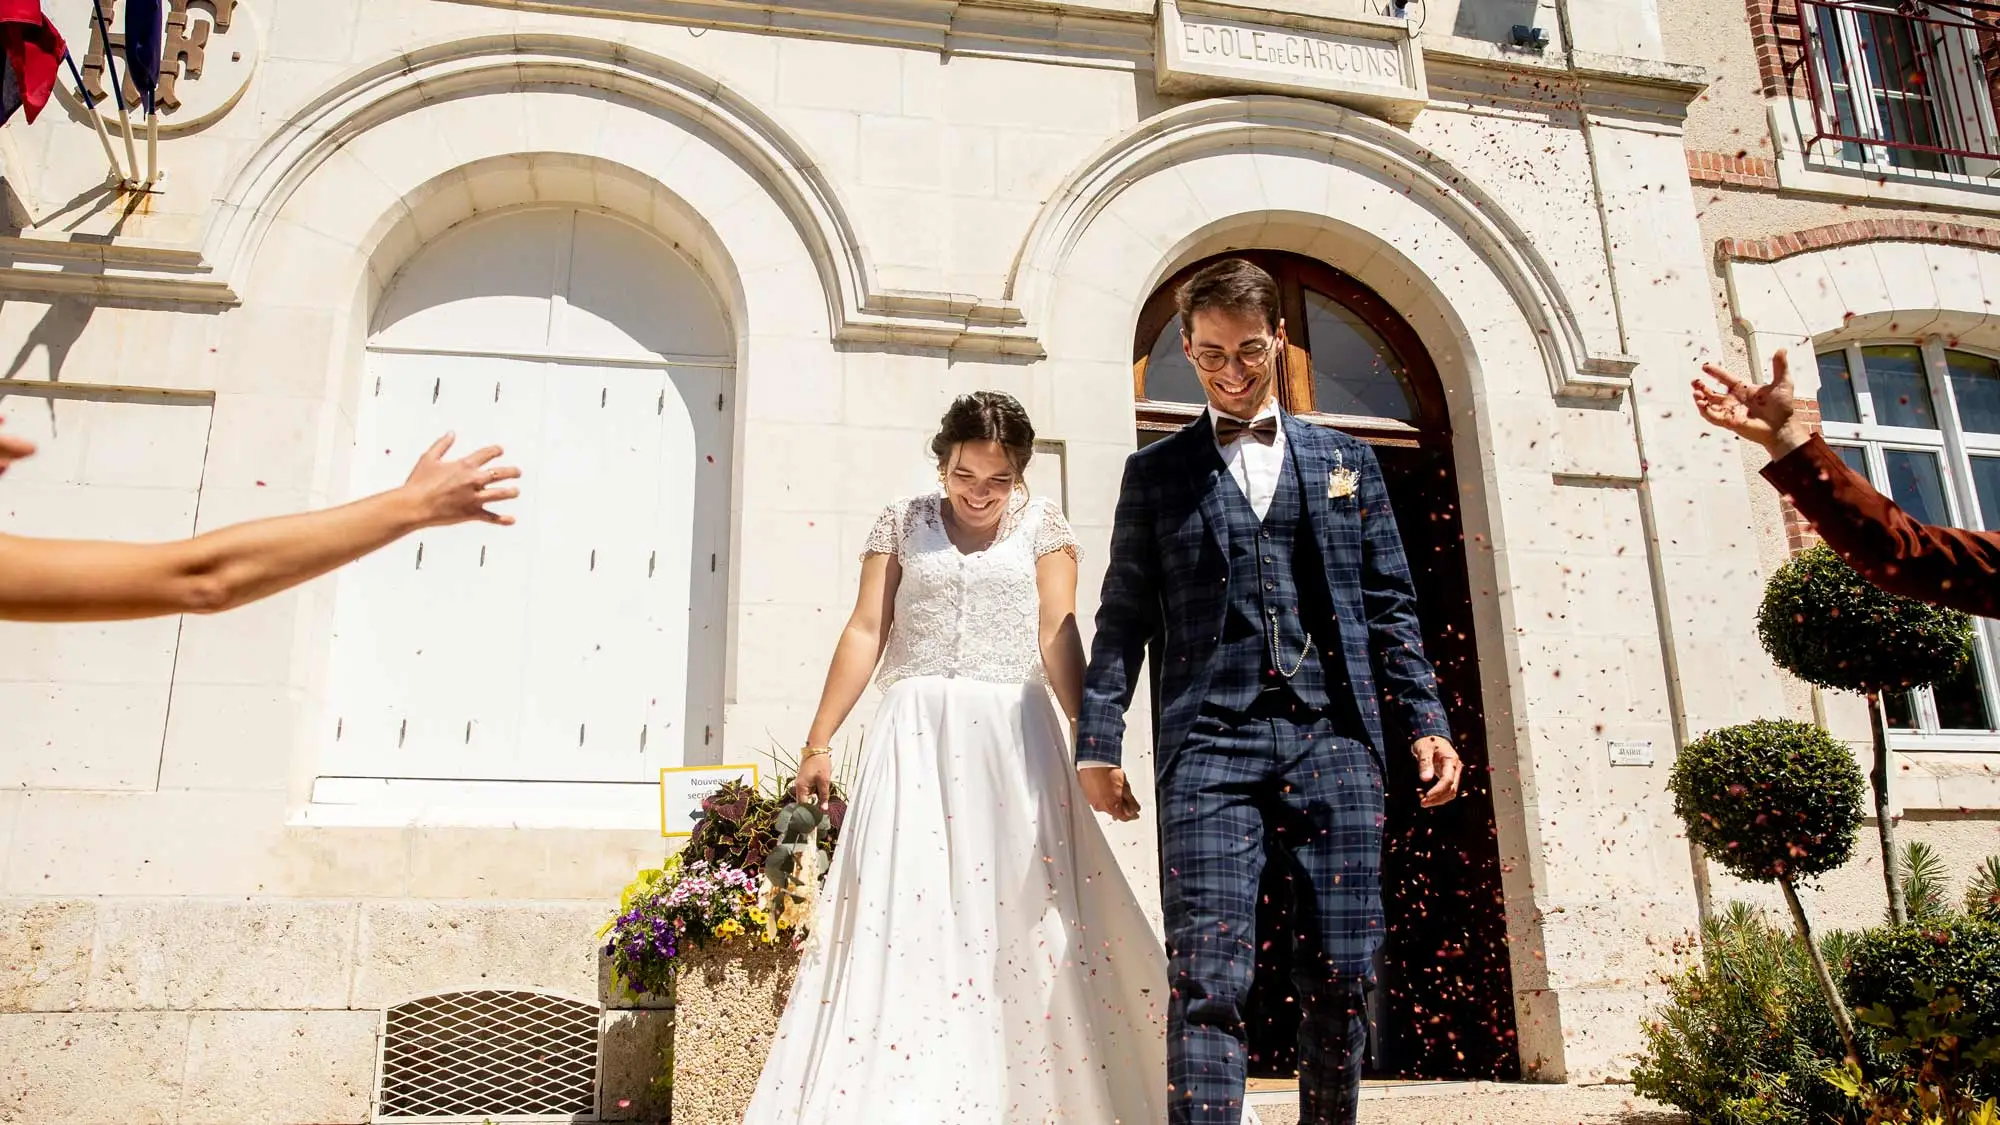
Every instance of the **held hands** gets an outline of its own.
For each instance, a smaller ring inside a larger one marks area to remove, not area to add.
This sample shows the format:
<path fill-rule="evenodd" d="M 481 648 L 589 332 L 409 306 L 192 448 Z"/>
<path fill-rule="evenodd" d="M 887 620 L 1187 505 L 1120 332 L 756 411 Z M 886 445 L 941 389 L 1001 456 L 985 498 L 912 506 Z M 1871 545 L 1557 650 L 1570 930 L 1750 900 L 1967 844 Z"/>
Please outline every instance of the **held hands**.
<path fill-rule="evenodd" d="M 0 432 L 0 475 L 4 473 L 15 461 L 23 460 L 33 455 L 36 450 L 34 443 Z M 4 419 L 0 419 L 0 424 L 4 424 Z"/>
<path fill-rule="evenodd" d="M 1782 349 L 1772 356 L 1772 382 L 1759 387 L 1739 380 L 1715 365 L 1704 365 L 1703 372 L 1723 385 L 1719 392 L 1699 379 L 1693 381 L 1694 397 L 1698 410 L 1707 421 L 1763 446 L 1775 461 L 1803 445 L 1811 436 L 1809 427 L 1795 419 L 1793 387 L 1789 379 L 1787 354 Z"/>
<path fill-rule="evenodd" d="M 413 507 L 417 527 L 434 527 L 476 520 L 506 526 L 516 522 L 513 516 L 490 511 L 486 505 L 519 497 L 518 487 L 493 487 L 500 481 L 520 478 L 521 470 L 511 466 L 489 467 L 503 452 L 499 446 L 487 446 L 466 457 L 449 461 L 444 459 L 456 436 L 448 433 L 436 441 L 419 460 L 400 491 Z"/>
<path fill-rule="evenodd" d="M 1430 786 L 1421 799 L 1422 807 L 1433 808 L 1448 803 L 1456 797 L 1463 768 L 1462 761 L 1449 741 L 1439 736 L 1427 736 L 1416 741 L 1411 748 L 1418 761 L 1420 781 Z"/>
<path fill-rule="evenodd" d="M 1128 782 L 1125 771 L 1114 767 L 1082 767 L 1077 770 L 1080 783 L 1089 803 L 1094 810 L 1108 814 L 1115 820 L 1125 822 L 1137 820 L 1141 807 Z"/>

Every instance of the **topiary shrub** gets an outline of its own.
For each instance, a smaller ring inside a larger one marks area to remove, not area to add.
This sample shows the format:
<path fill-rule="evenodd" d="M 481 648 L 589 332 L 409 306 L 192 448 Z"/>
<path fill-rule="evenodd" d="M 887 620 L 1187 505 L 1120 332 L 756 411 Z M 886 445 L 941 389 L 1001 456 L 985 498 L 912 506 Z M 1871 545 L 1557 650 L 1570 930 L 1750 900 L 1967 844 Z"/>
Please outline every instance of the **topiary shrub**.
<path fill-rule="evenodd" d="M 1777 570 L 1768 583 L 1758 618 L 1758 634 L 1766 650 L 1778 664 L 1813 686 L 1868 695 L 1927 686 L 1953 676 L 1972 654 L 1973 628 L 1969 615 L 1885 592 L 1862 577 L 1822 543 L 1801 552 Z"/>
<path fill-rule="evenodd" d="M 1675 809 L 1692 839 L 1723 867 L 1745 880 L 1767 884 L 1785 877 L 1807 878 L 1838 867 L 1848 859 L 1862 816 L 1863 779 L 1848 750 L 1818 726 L 1787 720 L 1762 720 L 1713 732 L 1690 743 L 1677 757 L 1669 782 Z"/>
<path fill-rule="evenodd" d="M 1734 874 L 1748 881 L 1779 884 L 1850 1058 L 1857 1052 L 1853 1024 L 1812 935 L 1811 926 L 1796 893 L 1796 882 L 1838 867 L 1848 859 L 1861 818 L 1862 777 L 1845 747 L 1817 726 L 1786 720 L 1762 720 L 1713 732 L 1688 744 L 1676 759 L 1669 781 L 1676 811 L 1693 841 Z"/>
<path fill-rule="evenodd" d="M 1908 919 L 1897 870 L 1887 741 L 1881 698 L 1884 692 L 1917 688 L 1941 682 L 1957 672 L 1972 654 L 1973 626 L 1967 614 L 1888 593 L 1870 583 L 1822 543 L 1797 554 L 1770 578 L 1759 613 L 1758 630 L 1762 643 L 1776 663 L 1813 686 L 1862 694 L 1869 700 L 1874 749 L 1871 776 L 1890 923 L 1899 925 Z"/>

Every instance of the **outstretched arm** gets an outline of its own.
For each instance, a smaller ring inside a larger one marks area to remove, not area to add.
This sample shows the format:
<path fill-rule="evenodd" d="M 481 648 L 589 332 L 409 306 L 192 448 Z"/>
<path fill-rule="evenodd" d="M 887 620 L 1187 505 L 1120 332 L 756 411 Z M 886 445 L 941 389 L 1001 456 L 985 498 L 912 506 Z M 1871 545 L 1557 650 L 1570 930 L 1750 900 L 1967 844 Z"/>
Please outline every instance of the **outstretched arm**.
<path fill-rule="evenodd" d="M 1443 804 L 1455 798 L 1462 765 L 1452 745 L 1449 722 L 1438 695 L 1435 671 L 1424 651 L 1414 587 L 1378 460 L 1366 446 L 1358 446 L 1359 485 L 1358 498 L 1363 535 L 1363 602 L 1378 682 L 1389 705 L 1396 708 L 1413 741 L 1421 780 L 1429 785 L 1421 801 L 1427 808 Z"/>
<path fill-rule="evenodd" d="M 1755 387 L 1710 364 L 1703 370 L 1723 385 L 1719 392 L 1696 379 L 1695 402 L 1707 420 L 1763 447 L 1772 458 L 1762 475 L 1785 494 L 1831 548 L 1865 578 L 1886 591 L 1983 616 L 2000 615 L 2000 533 L 1970 531 L 1919 523 L 1848 467 L 1830 447 L 1797 417 L 1786 352 L 1779 351 L 1772 358 L 1772 381 Z"/>
<path fill-rule="evenodd" d="M 453 439 L 447 434 L 423 454 L 404 486 L 332 509 L 235 525 L 182 541 L 152 544 L 37 539 L 0 534 L 0 619 L 47 622 L 123 620 L 187 612 L 210 613 L 231 609 L 278 593 L 335 569 L 419 529 L 474 520 L 510 525 L 514 518 L 489 511 L 487 505 L 518 496 L 518 488 L 496 484 L 520 476 L 518 469 L 490 465 L 503 451 L 491 446 L 459 460 L 444 460 Z M 0 467 L 33 452 L 23 441 L 0 453 Z"/>

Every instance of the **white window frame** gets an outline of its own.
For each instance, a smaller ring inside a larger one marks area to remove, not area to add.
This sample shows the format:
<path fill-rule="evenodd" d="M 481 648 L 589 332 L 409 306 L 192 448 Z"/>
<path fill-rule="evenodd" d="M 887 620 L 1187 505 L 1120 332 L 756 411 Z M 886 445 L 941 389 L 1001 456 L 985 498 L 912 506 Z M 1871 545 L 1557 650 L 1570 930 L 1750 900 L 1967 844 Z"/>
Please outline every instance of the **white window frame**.
<path fill-rule="evenodd" d="M 1978 530 L 2000 530 L 1984 528 L 1969 462 L 1973 456 L 2000 456 L 2000 434 L 1967 433 L 1962 427 L 1946 360 L 1952 352 L 2000 361 L 2000 357 L 1974 348 L 1947 348 L 1942 338 L 1934 335 L 1918 342 L 1939 428 L 1935 431 L 1885 425 L 1876 422 L 1864 353 L 1869 347 L 1908 347 L 1911 341 L 1883 340 L 1850 341 L 1843 348 L 1855 399 L 1858 423 L 1821 421 L 1822 435 L 1831 446 L 1862 449 L 1869 476 L 1887 493 L 1886 453 L 1894 449 L 1934 454 L 1939 460 L 1949 521 L 1955 526 Z M 1976 618 L 1974 652 L 1990 720 L 1997 728 L 1983 731 L 1941 729 L 1933 691 L 1927 688 L 1913 695 L 1916 730 L 1889 729 L 1891 747 L 1911 751 L 2000 751 L 2000 642 L 2000 623 Z"/>
<path fill-rule="evenodd" d="M 1942 146 L 1968 149 L 1991 146 L 2000 135 L 1989 99 L 1974 99 L 1970 117 L 1963 113 L 1946 114 L 1949 108 L 1932 95 L 1879 86 L 1867 63 L 1883 54 L 1866 50 L 1860 13 L 1850 9 L 1830 10 L 1838 42 L 1827 45 L 1838 50 L 1847 66 L 1848 105 L 1855 117 L 1855 133 L 1882 138 L 1890 133 L 1877 107 L 1877 96 L 1922 103 Z M 1894 148 L 1886 144 L 1830 140 L 1821 142 L 1820 151 L 1803 153 L 1805 164 L 1813 167 L 1862 171 L 1873 175 L 1983 187 L 2000 167 L 1995 161 L 1955 155 L 1934 154 L 1942 168 L 1932 170 L 1894 164 Z M 1955 33 L 1951 69 L 1963 72 L 1958 82 L 1986 83 L 1979 64 L 1975 29 L 1969 26 Z M 1839 117 L 1834 85 L 1824 50 L 1808 53 L 1814 80 L 1829 102 L 1828 111 Z M 1899 15 L 1894 4 L 1860 2 L 1891 17 Z M 1801 103 L 1802 119 L 1817 123 L 1809 101 Z M 1850 143 L 1862 149 L 1862 159 L 1850 159 L 1844 151 Z M 1953 89 L 1953 83 L 1940 83 L 1932 76 L 1930 90 Z M 1804 27 L 1808 38 L 1824 40 L 1818 27 Z M 1939 18 L 1936 8 L 1927 5 L 1919 15 Z M 1941 14 L 1946 18 L 1959 15 L 1947 8 Z"/>

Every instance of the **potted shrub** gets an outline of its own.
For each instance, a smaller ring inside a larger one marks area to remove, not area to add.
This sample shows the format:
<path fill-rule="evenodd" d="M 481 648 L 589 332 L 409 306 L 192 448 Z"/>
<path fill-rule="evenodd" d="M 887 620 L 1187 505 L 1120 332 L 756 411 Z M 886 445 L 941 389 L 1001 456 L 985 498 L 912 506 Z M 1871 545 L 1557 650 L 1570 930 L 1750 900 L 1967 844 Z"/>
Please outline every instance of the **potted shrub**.
<path fill-rule="evenodd" d="M 811 931 L 813 904 L 844 817 L 846 803 L 838 785 L 826 810 L 796 803 L 789 795 L 732 783 L 703 801 L 703 814 L 686 846 L 658 869 L 643 870 L 622 895 L 618 913 L 601 931 L 617 982 L 636 993 L 673 999 L 673 1039 L 658 1086 L 670 1091 L 673 1119 L 680 1125 L 741 1122 L 796 974 L 800 946 Z"/>
<path fill-rule="evenodd" d="M 1849 1058 L 1858 1056 L 1852 1018 L 1837 989 L 1796 891 L 1797 882 L 1836 868 L 1848 860 L 1862 815 L 1862 777 L 1847 749 L 1817 726 L 1785 720 L 1762 720 L 1713 732 L 1690 743 L 1677 757 L 1670 780 L 1675 810 L 1693 840 L 1728 871 L 1747 881 L 1779 884 Z"/>
<path fill-rule="evenodd" d="M 1771 577 L 1760 609 L 1758 629 L 1761 642 L 1777 664 L 1814 687 L 1864 694 L 1868 702 L 1873 736 L 1872 785 L 1891 924 L 1901 926 L 1908 918 L 1896 864 L 1883 693 L 1935 685 L 1956 673 L 1972 654 L 1972 620 L 1965 614 L 1885 592 L 1864 579 L 1822 543 L 1797 554 Z"/>

